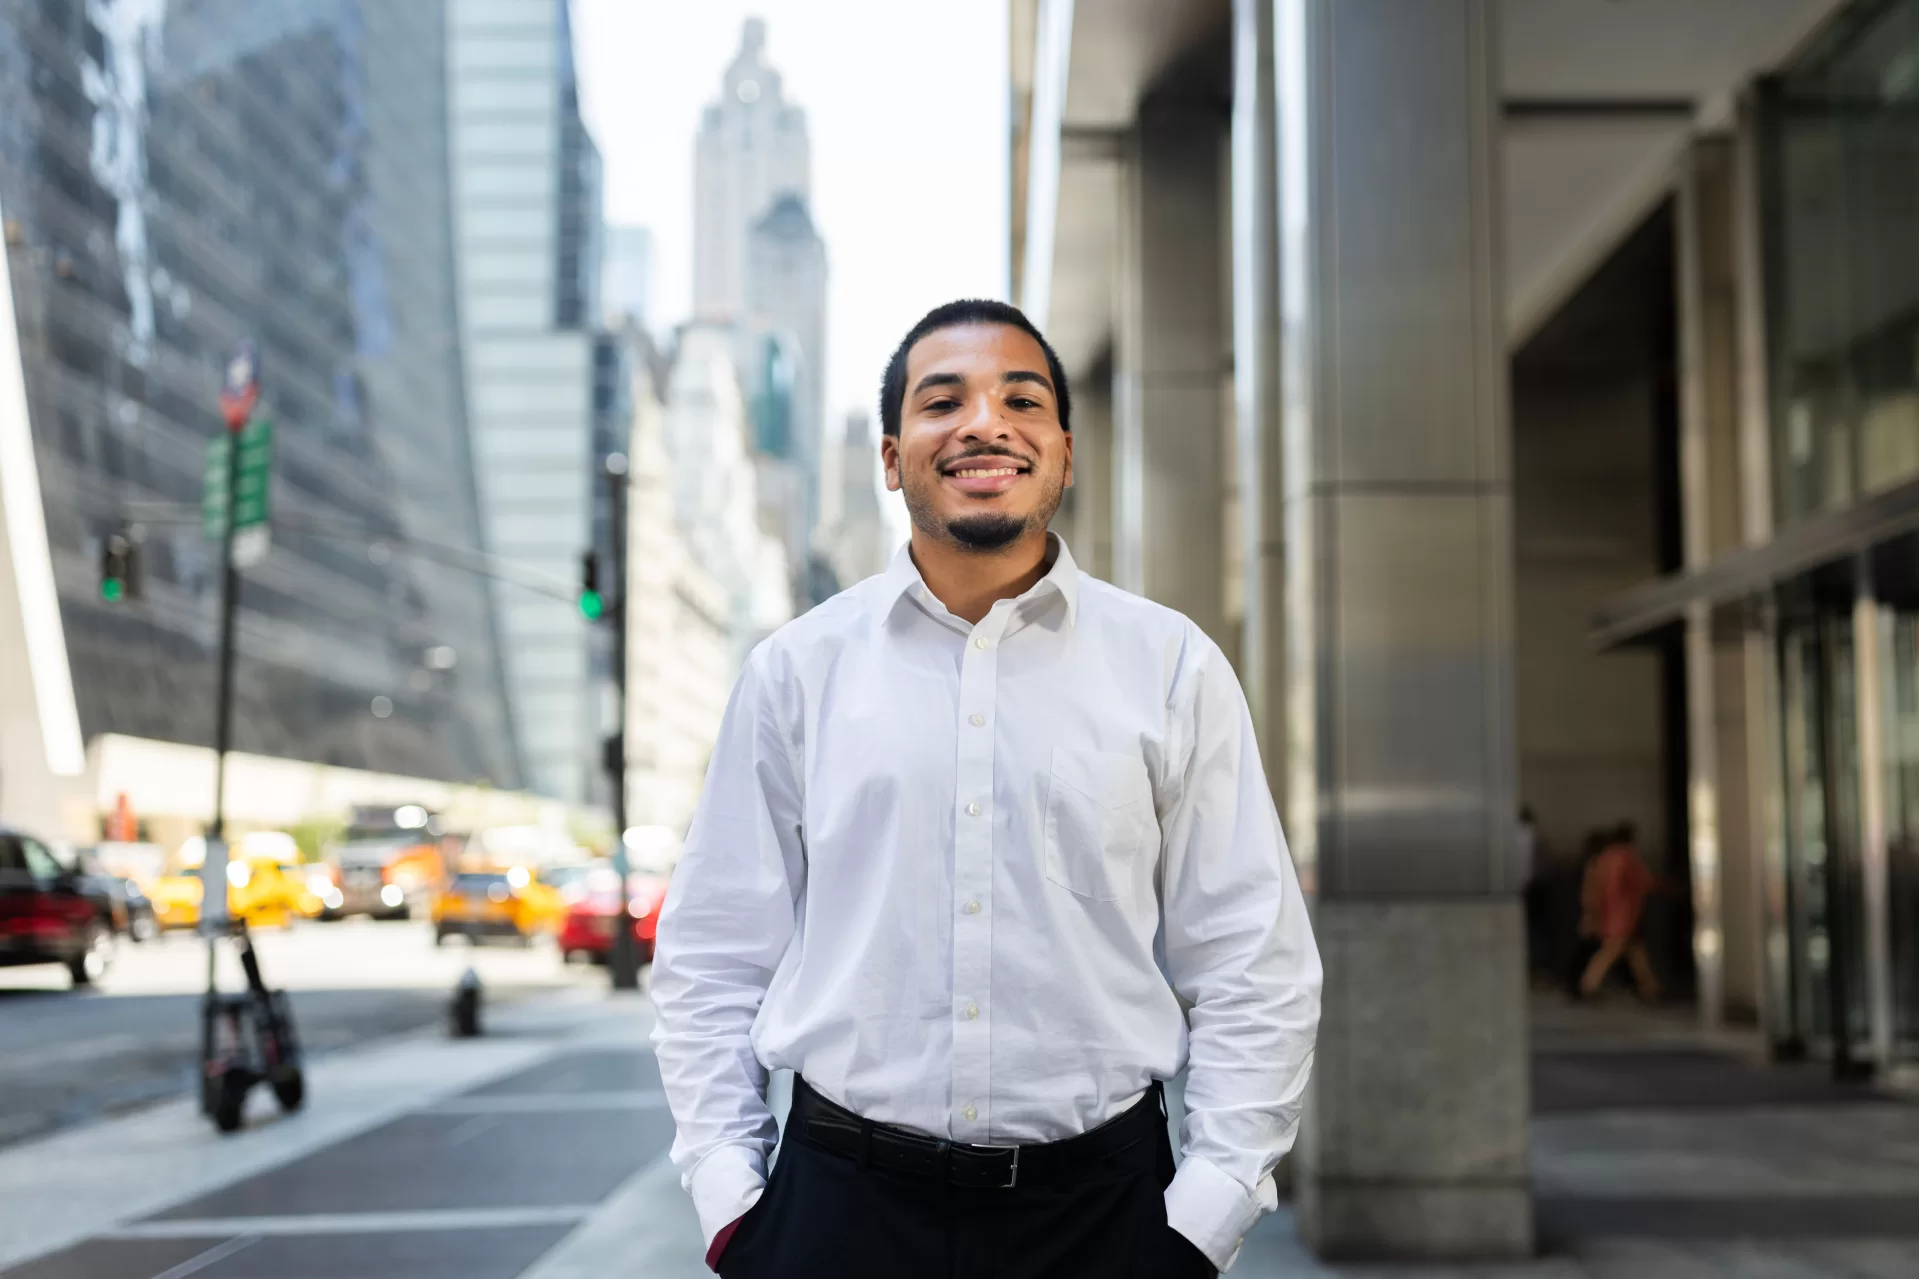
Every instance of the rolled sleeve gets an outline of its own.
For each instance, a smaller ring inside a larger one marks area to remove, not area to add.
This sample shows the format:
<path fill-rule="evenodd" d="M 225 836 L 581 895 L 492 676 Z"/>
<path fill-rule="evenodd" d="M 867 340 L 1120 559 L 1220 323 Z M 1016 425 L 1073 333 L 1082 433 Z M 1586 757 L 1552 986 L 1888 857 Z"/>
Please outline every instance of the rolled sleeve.
<path fill-rule="evenodd" d="M 1190 1005 L 1185 1118 L 1180 1132 L 1184 1161 L 1167 1197 L 1169 1220 L 1224 1270 L 1245 1231 L 1277 1202 L 1270 1173 L 1294 1143 L 1313 1057 L 1320 1009 L 1321 969 L 1303 898 L 1259 757 L 1249 713 L 1237 680 L 1216 645 L 1195 632 L 1171 701 L 1173 728 L 1183 743 L 1164 829 L 1162 883 L 1167 971 L 1175 989 Z"/>

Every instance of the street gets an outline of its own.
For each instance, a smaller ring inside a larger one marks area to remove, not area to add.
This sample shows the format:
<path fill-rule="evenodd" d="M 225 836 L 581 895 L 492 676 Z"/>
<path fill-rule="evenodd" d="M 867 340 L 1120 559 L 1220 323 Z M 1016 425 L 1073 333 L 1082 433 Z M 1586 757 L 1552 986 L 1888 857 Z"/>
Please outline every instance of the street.
<path fill-rule="evenodd" d="M 50 966 L 0 970 L 0 1147 L 186 1092 L 197 1070 L 199 997 L 205 986 L 205 942 L 187 933 L 171 933 L 141 946 L 122 942 L 107 976 L 92 990 L 73 990 L 64 970 Z M 353 1044 L 441 1023 L 451 988 L 470 963 L 479 974 L 493 1003 L 509 1002 L 531 991 L 575 985 L 605 986 L 604 969 L 564 965 L 550 945 L 524 950 L 499 945 L 434 947 L 428 924 L 355 920 L 257 932 L 254 938 L 268 983 L 291 992 L 299 1032 L 310 1059 Z M 220 979 L 224 989 L 239 989 L 244 981 L 230 946 L 222 945 Z"/>
<path fill-rule="evenodd" d="M 290 1116 L 256 1093 L 242 1133 L 219 1136 L 183 1092 L 203 950 L 187 937 L 124 956 L 100 992 L 69 993 L 58 970 L 11 972 L 0 1005 L 0 1107 L 17 1134 L 0 1153 L 0 1273 L 8 1279 L 337 1279 L 341 1277 L 593 1279 L 612 1273 L 690 1279 L 706 1274 L 694 1211 L 665 1155 L 673 1131 L 648 1041 L 652 1012 L 647 996 L 609 993 L 602 970 L 564 967 L 549 950 L 436 948 L 419 925 L 341 924 L 260 937 L 269 979 L 291 986 L 311 1043 L 309 1105 Z M 1532 1182 L 1542 1255 L 1514 1267 L 1398 1266 L 1398 1279 L 1661 1279 L 1713 1275 L 1901 1279 L 1919 1268 L 1919 1108 L 1895 1093 L 1833 1082 L 1819 1065 L 1762 1065 L 1728 1037 L 1701 1036 L 1684 1018 L 1616 1004 L 1574 1009 L 1544 998 L 1533 1005 Z M 1232 1275 L 1249 1279 L 1372 1279 L 1380 1269 L 1325 1264 L 1303 1247 L 1288 1203 L 1249 1234 Z M 444 993 L 471 961 L 490 990 L 484 1037 L 454 1040 L 440 1026 Z"/>

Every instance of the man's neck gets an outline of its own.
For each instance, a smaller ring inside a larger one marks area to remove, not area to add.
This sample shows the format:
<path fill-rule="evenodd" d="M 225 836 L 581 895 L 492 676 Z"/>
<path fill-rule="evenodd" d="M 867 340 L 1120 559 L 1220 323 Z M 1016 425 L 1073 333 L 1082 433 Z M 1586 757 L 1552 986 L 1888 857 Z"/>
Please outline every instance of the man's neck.
<path fill-rule="evenodd" d="M 929 591 L 955 616 L 976 625 L 998 600 L 1018 597 L 1045 576 L 1049 568 L 1050 539 L 1044 530 L 1024 535 L 1006 547 L 990 552 L 973 551 L 913 530 L 910 548 L 913 560 Z"/>

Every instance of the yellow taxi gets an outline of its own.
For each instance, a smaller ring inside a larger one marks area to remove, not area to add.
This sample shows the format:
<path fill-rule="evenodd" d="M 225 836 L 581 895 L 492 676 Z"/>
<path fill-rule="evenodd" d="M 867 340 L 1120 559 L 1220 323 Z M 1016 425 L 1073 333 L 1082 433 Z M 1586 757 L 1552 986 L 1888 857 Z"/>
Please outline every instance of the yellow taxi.
<path fill-rule="evenodd" d="M 443 944 L 448 936 L 464 936 L 471 942 L 488 937 L 506 937 L 528 946 L 537 938 L 555 933 L 565 915 L 565 903 L 559 891 L 527 866 L 460 870 L 436 897 L 433 909 L 436 945 Z"/>
<path fill-rule="evenodd" d="M 296 916 L 313 917 L 321 911 L 322 903 L 296 865 L 297 851 L 290 836 L 280 832 L 255 832 L 242 837 L 227 865 L 228 914 L 252 927 L 288 927 Z M 149 893 L 156 921 L 161 928 L 193 928 L 200 923 L 203 894 L 200 872 L 205 856 L 205 842 L 197 837 L 186 841 L 176 858 L 176 872 L 156 879 Z"/>

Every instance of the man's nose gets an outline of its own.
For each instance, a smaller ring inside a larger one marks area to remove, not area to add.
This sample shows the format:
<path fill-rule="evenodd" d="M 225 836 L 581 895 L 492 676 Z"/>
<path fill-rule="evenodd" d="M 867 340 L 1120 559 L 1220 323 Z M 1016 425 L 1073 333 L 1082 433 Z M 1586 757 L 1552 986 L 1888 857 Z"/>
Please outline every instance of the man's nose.
<path fill-rule="evenodd" d="M 997 439 L 1006 437 L 1010 431 L 1009 425 L 990 397 L 979 397 L 972 401 L 964 420 L 958 429 L 958 433 L 963 439 Z"/>

